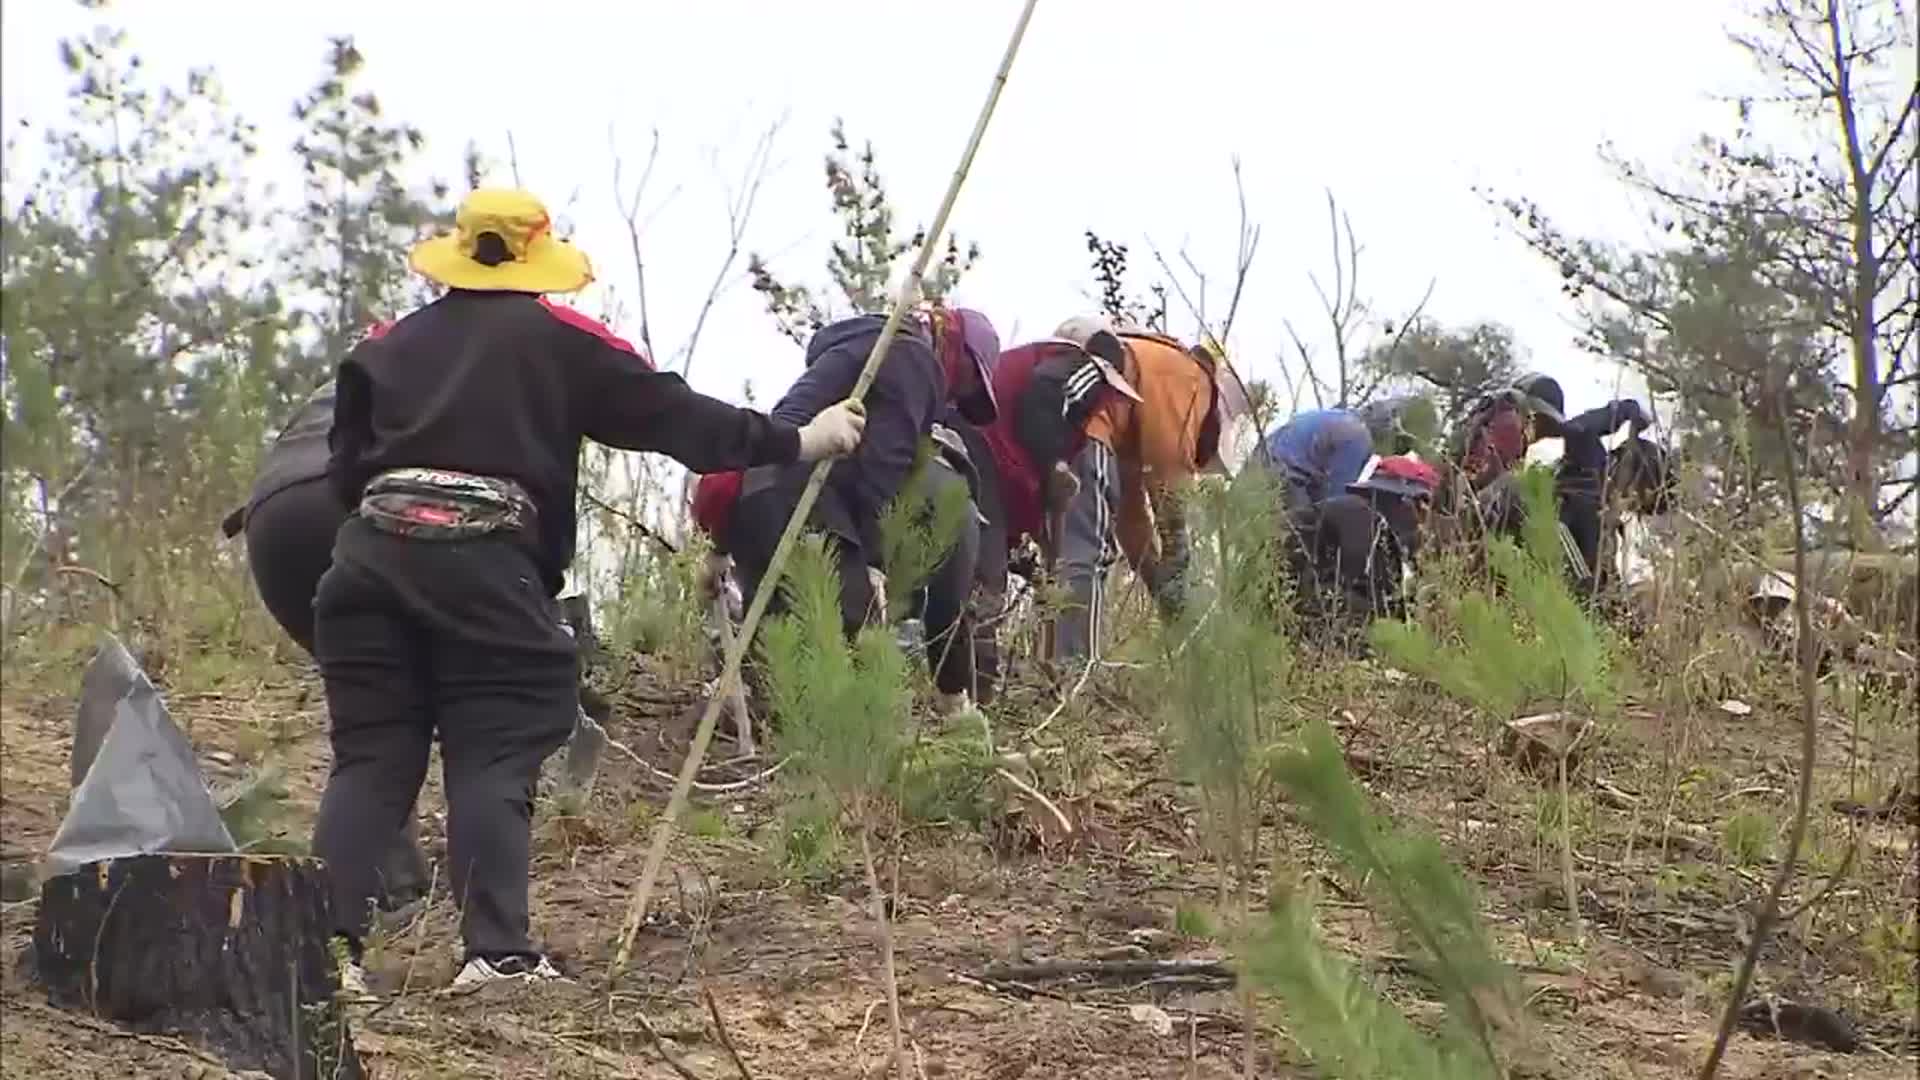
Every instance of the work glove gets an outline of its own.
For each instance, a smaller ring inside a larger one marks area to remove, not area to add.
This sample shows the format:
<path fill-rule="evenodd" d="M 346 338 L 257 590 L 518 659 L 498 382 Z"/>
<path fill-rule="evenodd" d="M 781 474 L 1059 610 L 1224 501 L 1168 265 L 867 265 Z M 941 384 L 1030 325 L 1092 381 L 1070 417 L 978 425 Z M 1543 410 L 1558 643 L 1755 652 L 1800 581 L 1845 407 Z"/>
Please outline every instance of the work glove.
<path fill-rule="evenodd" d="M 732 560 L 728 555 L 717 553 L 710 553 L 705 558 L 697 573 L 697 586 L 702 599 L 710 602 L 719 596 L 723 590 L 726 577 L 731 568 Z"/>
<path fill-rule="evenodd" d="M 879 568 L 868 566 L 867 571 L 872 597 L 871 605 L 873 610 L 878 613 L 879 618 L 884 621 L 887 610 L 886 588 L 887 580 L 885 575 Z"/>
<path fill-rule="evenodd" d="M 856 449 L 863 434 L 866 421 L 863 404 L 858 400 L 847 399 L 828 407 L 799 429 L 799 461 L 808 463 L 847 455 Z"/>
<path fill-rule="evenodd" d="M 1057 462 L 1053 468 L 1048 487 L 1048 500 L 1050 509 L 1055 512 L 1064 511 L 1072 502 L 1080 490 L 1079 480 L 1066 462 Z"/>

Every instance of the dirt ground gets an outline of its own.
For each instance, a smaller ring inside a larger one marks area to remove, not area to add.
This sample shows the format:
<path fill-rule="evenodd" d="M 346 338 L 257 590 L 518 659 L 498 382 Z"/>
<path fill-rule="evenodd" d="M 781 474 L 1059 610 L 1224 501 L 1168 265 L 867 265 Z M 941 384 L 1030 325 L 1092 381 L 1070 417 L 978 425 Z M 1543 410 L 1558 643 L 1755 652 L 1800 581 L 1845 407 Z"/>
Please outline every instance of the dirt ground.
<path fill-rule="evenodd" d="M 685 743 L 687 702 L 640 670 L 622 696 L 613 734 L 634 756 L 610 750 L 590 806 L 570 817 L 543 803 L 536 825 L 535 928 L 576 984 L 492 990 L 457 1000 L 438 995 L 455 969 L 456 918 L 442 886 L 430 906 L 399 918 L 375 941 L 369 969 L 388 1001 L 354 1014 L 355 1041 L 376 1075 L 396 1077 L 816 1077 L 884 1075 L 887 1024 L 864 882 L 852 862 L 810 882 L 794 881 L 767 853 L 776 831 L 775 794 L 764 781 L 701 798 L 675 845 L 672 877 L 640 937 L 631 970 L 609 991 L 604 979 L 652 824 Z M 1791 713 L 1713 714 L 1690 726 L 1683 760 L 1711 762 L 1689 784 L 1669 784 L 1674 728 L 1648 709 L 1629 709 L 1593 743 L 1573 781 L 1577 881 L 1584 927 L 1568 925 L 1556 835 L 1540 826 L 1547 787 L 1493 759 L 1466 721 L 1393 686 L 1342 711 L 1338 726 L 1354 768 L 1397 815 L 1434 829 L 1485 893 L 1487 919 L 1524 984 L 1537 1030 L 1516 1075 L 1578 1079 L 1691 1076 L 1704 1057 L 1744 938 L 1743 912 L 1773 872 L 1768 856 L 1733 859 L 1723 836 L 1730 806 L 1784 807 L 1795 746 Z M 1181 911 L 1210 901 L 1216 876 L 1200 842 L 1192 793 L 1174 782 L 1162 733 L 1118 696 L 1091 695 L 1038 738 L 1066 763 L 1042 772 L 1079 829 L 1067 843 L 1014 807 L 985 826 L 920 826 L 904 834 L 894 909 L 904 1012 L 919 1075 L 986 1080 L 1235 1077 L 1246 1037 L 1231 986 L 1207 969 L 1105 978 L 1004 970 L 1054 960 L 1218 960 L 1221 950 L 1182 932 Z M 1812 870 L 1789 890 L 1788 905 L 1809 908 L 1782 927 L 1756 987 L 1762 994 L 1838 1008 L 1856 1024 L 1863 1045 L 1851 1055 L 1740 1033 L 1722 1075 L 1742 1078 L 1913 1077 L 1917 1068 L 1912 941 L 1887 935 L 1915 905 L 1915 834 L 1911 823 L 1844 818 L 1820 806 Z M 302 840 L 327 767 L 323 711 L 310 675 L 289 670 L 243 689 L 168 695 L 215 785 L 269 759 L 287 769 L 289 795 L 281 831 Z M 228 1076 L 187 1047 L 52 1010 L 29 980 L 34 900 L 11 891 L 0 920 L 6 956 L 0 1075 Z M 45 849 L 63 809 L 72 699 L 9 693 L 0 711 L 0 813 L 10 879 Z M 1319 884 L 1322 929 L 1418 1020 L 1435 1013 L 1387 930 L 1346 894 L 1283 809 L 1274 820 L 1283 860 Z M 1262 1076 L 1313 1076 L 1276 1006 L 1260 1022 Z M 1038 716 L 1016 699 L 998 719 L 1003 744 Z M 430 853 L 440 854 L 438 785 L 422 798 Z M 1833 730 L 1828 762 L 1859 760 L 1858 734 Z M 709 769 L 712 784 L 752 777 L 755 763 Z"/>

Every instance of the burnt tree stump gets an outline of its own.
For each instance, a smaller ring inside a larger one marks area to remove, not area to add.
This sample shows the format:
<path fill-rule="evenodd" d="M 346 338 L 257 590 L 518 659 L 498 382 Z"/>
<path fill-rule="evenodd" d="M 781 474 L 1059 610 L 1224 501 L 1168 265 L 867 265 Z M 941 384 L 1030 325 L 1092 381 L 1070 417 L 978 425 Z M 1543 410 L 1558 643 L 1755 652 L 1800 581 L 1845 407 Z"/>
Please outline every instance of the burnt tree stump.
<path fill-rule="evenodd" d="M 34 934 L 35 968 L 54 1005 L 92 1014 L 142 1032 L 179 1035 L 200 1043 L 238 1068 L 261 1070 L 289 1080 L 351 1080 L 365 1076 L 336 995 L 339 970 L 330 946 L 331 902 L 321 862 L 310 859 L 233 855 L 154 854 L 96 862 L 44 882 Z"/>

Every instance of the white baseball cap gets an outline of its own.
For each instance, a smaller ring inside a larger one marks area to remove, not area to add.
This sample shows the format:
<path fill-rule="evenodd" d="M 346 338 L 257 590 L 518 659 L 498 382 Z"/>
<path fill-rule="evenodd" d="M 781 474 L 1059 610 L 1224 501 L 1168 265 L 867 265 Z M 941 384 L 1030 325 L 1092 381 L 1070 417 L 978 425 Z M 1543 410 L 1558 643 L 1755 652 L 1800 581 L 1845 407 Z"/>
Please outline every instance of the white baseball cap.
<path fill-rule="evenodd" d="M 1141 397 L 1120 372 L 1119 368 L 1124 362 L 1126 346 L 1119 338 L 1112 320 L 1102 313 L 1076 315 L 1061 324 L 1053 333 L 1056 339 L 1072 343 L 1086 352 L 1109 386 L 1135 402 L 1142 401 Z"/>

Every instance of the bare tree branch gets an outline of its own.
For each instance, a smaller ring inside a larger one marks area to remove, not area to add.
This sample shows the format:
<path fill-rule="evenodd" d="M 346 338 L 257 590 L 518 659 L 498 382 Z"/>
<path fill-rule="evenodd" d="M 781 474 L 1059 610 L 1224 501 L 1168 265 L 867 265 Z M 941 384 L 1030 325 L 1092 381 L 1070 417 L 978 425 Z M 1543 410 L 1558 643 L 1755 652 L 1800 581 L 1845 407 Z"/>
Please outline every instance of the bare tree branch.
<path fill-rule="evenodd" d="M 1431 279 L 1420 300 L 1410 314 L 1403 319 L 1384 352 L 1379 358 L 1379 364 L 1373 379 L 1356 396 L 1357 400 L 1364 401 L 1372 397 L 1385 381 L 1391 371 L 1391 360 L 1399 351 L 1409 330 L 1418 324 L 1437 286 L 1437 276 Z M 1438 382 L 1430 377 L 1429 381 Z"/>
<path fill-rule="evenodd" d="M 631 254 L 636 275 L 637 303 L 639 309 L 641 342 L 651 358 L 653 348 L 645 266 L 641 238 L 640 208 L 658 159 L 660 144 L 660 134 L 657 128 L 652 130 L 650 147 L 645 166 L 630 198 L 622 195 L 624 161 L 618 149 L 613 127 L 609 124 L 609 143 L 613 158 L 612 181 L 616 204 L 629 234 Z"/>
<path fill-rule="evenodd" d="M 1232 161 L 1239 215 L 1239 247 L 1237 253 L 1235 282 L 1227 313 L 1220 330 L 1219 338 L 1223 344 L 1228 339 L 1239 308 L 1247 278 L 1257 251 L 1261 228 L 1256 224 L 1250 225 L 1241 161 L 1236 154 Z"/>
<path fill-rule="evenodd" d="M 1233 285 L 1225 318 L 1216 326 L 1207 318 L 1207 290 L 1209 279 L 1188 252 L 1184 241 L 1176 253 L 1194 280 L 1197 298 L 1189 292 L 1151 237 L 1144 237 L 1149 249 L 1167 279 L 1196 323 L 1196 334 L 1201 338 L 1211 338 L 1224 347 L 1229 339 L 1258 247 L 1260 227 L 1250 223 L 1240 159 L 1236 156 L 1231 160 L 1240 214 L 1236 245 Z"/>
<path fill-rule="evenodd" d="M 744 179 L 736 195 L 730 191 L 726 210 L 729 227 L 728 249 L 704 299 L 687 342 L 682 349 L 681 372 L 684 378 L 690 376 L 692 360 L 705 324 L 741 253 L 744 239 L 762 183 L 770 173 L 773 148 L 779 132 L 787 118 L 783 115 L 766 129 L 756 142 L 744 171 Z"/>
<path fill-rule="evenodd" d="M 1324 409 L 1326 405 L 1325 394 L 1325 387 L 1315 367 L 1310 350 L 1289 320 L 1283 319 L 1283 325 L 1301 358 L 1304 372 L 1314 393 L 1316 408 Z M 1296 410 L 1299 396 L 1296 390 L 1294 395 Z"/>
<path fill-rule="evenodd" d="M 1796 461 L 1791 450 L 1794 443 L 1786 406 L 1785 378 L 1781 377 L 1774 393 L 1775 416 L 1781 438 L 1788 499 L 1794 525 L 1794 570 L 1793 599 L 1796 625 L 1801 729 L 1798 796 L 1786 851 L 1758 913 L 1710 1054 L 1699 1075 L 1701 1080 L 1712 1080 L 1718 1069 L 1765 946 L 1776 922 L 1784 892 L 1795 874 L 1808 827 L 1816 761 L 1818 725 L 1817 713 L 1818 651 L 1811 620 L 1807 566 L 1808 544 Z"/>

